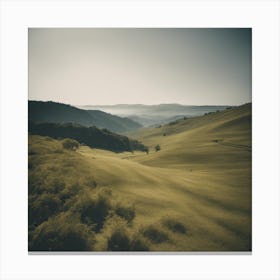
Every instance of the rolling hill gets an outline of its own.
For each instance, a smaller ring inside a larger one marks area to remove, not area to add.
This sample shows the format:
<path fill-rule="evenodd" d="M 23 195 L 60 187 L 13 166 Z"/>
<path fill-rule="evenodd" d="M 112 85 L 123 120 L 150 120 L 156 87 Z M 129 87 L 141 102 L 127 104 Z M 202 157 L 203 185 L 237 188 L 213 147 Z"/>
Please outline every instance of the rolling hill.
<path fill-rule="evenodd" d="M 117 153 L 82 146 L 77 152 L 62 151 L 60 141 L 37 136 L 29 135 L 29 188 L 30 210 L 35 209 L 37 214 L 41 206 L 35 201 L 46 201 L 45 193 L 54 192 L 58 198 L 56 211 L 50 211 L 48 218 L 36 223 L 30 217 L 29 230 L 30 249 L 53 250 L 51 234 L 55 234 L 58 241 L 63 243 L 68 232 L 70 236 L 82 236 L 81 246 L 72 250 L 119 251 L 139 251 L 143 250 L 162 251 L 251 251 L 252 234 L 251 229 L 251 194 L 252 190 L 251 171 L 251 103 L 242 106 L 189 119 L 184 119 L 156 128 L 140 129 L 132 135 L 149 147 L 151 152 Z M 106 200 L 113 214 L 107 217 L 98 229 L 87 219 L 83 219 L 83 208 L 81 202 L 87 197 L 100 198 L 99 191 L 109 188 L 112 193 L 110 203 Z M 130 206 L 117 206 L 121 202 L 128 202 Z M 161 150 L 157 152 L 153 148 L 160 144 Z M 127 210 L 121 212 L 118 207 Z"/>
<path fill-rule="evenodd" d="M 211 105 L 205 106 L 199 106 L 176 104 L 162 104 L 154 105 L 132 104 L 118 104 L 116 105 L 92 105 L 80 106 L 80 108 L 90 110 L 90 109 L 101 110 L 105 112 L 124 117 L 127 117 L 141 124 L 146 127 L 149 126 L 153 126 L 166 123 L 181 117 L 192 117 L 202 115 L 209 112 L 214 112 L 218 110 L 225 110 L 228 106 Z"/>
<path fill-rule="evenodd" d="M 91 110 L 87 111 L 68 105 L 61 103 L 52 102 L 32 101 L 28 101 L 28 119 L 34 122 L 62 123 L 68 123 L 70 122 L 86 126 L 95 126 L 99 128 L 105 128 L 111 131 L 120 133 L 136 129 L 142 127 L 139 123 L 129 119 L 116 116 L 101 111 L 95 110 Z"/>

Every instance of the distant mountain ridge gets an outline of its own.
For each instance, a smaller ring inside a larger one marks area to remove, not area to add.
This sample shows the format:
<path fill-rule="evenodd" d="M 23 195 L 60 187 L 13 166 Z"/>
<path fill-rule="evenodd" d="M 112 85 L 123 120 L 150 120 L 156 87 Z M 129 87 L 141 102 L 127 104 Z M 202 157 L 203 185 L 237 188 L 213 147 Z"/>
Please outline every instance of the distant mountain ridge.
<path fill-rule="evenodd" d="M 112 114 L 103 112 L 99 110 L 88 110 L 80 109 L 70 105 L 49 101 L 45 102 L 41 101 L 28 101 L 28 118 L 30 121 L 37 122 L 60 123 L 76 123 L 85 126 L 95 126 L 99 128 L 105 128 L 111 131 L 119 133 L 125 132 L 137 129 L 143 126 L 142 125 L 130 119 L 112 115 Z"/>
<path fill-rule="evenodd" d="M 226 109 L 228 107 L 233 107 L 235 106 L 219 105 L 205 105 L 201 106 L 191 105 L 185 105 L 173 103 L 171 104 L 145 105 L 143 104 L 129 104 L 107 105 L 93 105 L 79 106 L 79 108 L 90 110 L 101 110 L 105 112 L 109 113 L 123 117 L 127 117 L 145 126 L 151 126 L 166 123 L 170 120 L 175 120 L 176 118 L 187 117 L 192 117 L 202 115 L 206 113 L 218 111 Z"/>

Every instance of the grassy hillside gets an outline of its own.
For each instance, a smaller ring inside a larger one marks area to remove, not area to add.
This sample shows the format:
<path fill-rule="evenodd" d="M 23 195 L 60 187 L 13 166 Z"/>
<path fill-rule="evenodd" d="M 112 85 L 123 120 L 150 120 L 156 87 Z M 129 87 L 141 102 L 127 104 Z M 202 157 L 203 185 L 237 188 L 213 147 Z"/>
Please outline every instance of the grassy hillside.
<path fill-rule="evenodd" d="M 247 104 L 239 107 L 226 110 L 216 113 L 212 113 L 199 117 L 178 120 L 167 125 L 154 128 L 146 128 L 126 135 L 132 136 L 142 141 L 152 149 L 158 144 L 161 146 L 161 152 L 150 155 L 148 159 L 145 157 L 136 159 L 139 161 L 151 165 L 155 164 L 158 166 L 177 166 L 181 164 L 185 166 L 202 169 L 217 168 L 224 168 L 224 164 L 232 165 L 231 160 L 235 160 L 235 164 L 243 160 L 246 162 L 251 159 L 251 104 Z"/>
<path fill-rule="evenodd" d="M 85 126 L 95 126 L 99 128 L 105 128 L 111 131 L 116 132 L 123 132 L 136 129 L 141 127 L 141 125 L 134 121 L 127 118 L 123 118 L 116 116 L 100 111 L 96 110 L 92 110 L 86 111 L 66 104 L 53 102 L 29 101 L 28 104 L 28 120 L 35 122 L 60 123 L 67 123 L 71 122 Z"/>
<path fill-rule="evenodd" d="M 199 117 L 179 121 L 157 128 L 139 130 L 134 136 L 150 147 L 150 154 L 139 152 L 132 154 L 127 152 L 118 154 L 107 151 L 82 147 L 75 153 L 63 150 L 59 141 L 37 136 L 29 136 L 29 207 L 30 213 L 29 225 L 30 249 L 52 250 L 65 249 L 68 243 L 60 240 L 79 239 L 78 248 L 69 248 L 73 250 L 127 250 L 178 251 L 251 251 L 251 103 L 243 106 Z M 55 207 L 43 207 L 54 210 L 34 218 L 31 213 L 37 213 L 49 193 L 60 199 L 54 203 Z M 157 152 L 152 149 L 158 144 L 162 148 Z M 52 244 L 63 243 L 58 249 Z M 57 236 L 59 242 L 55 242 L 53 236 Z M 102 211 L 95 205 L 102 205 Z"/>

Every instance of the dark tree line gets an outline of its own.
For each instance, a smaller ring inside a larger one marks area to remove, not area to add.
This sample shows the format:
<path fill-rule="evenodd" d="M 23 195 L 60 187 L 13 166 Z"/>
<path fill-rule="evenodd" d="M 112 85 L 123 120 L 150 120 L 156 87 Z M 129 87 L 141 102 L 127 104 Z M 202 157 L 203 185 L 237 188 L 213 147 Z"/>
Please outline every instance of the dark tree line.
<path fill-rule="evenodd" d="M 129 139 L 128 137 L 111 132 L 106 129 L 99 129 L 95 126 L 87 127 L 76 124 L 70 123 L 56 124 L 58 123 L 36 123 L 29 121 L 29 125 L 28 129 L 29 133 L 35 135 L 48 136 L 56 139 L 60 139 L 69 138 L 77 140 L 79 143 L 87 145 L 93 148 L 99 148 L 114 151 L 114 152 L 131 151 L 135 150 L 146 151 L 147 147 L 146 147 L 140 142 L 136 140 Z"/>

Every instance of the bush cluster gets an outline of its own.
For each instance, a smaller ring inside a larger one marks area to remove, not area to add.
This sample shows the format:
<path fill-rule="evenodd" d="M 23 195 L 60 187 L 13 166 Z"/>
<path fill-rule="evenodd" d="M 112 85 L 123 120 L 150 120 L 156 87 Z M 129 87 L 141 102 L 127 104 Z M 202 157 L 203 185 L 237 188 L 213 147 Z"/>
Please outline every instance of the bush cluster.
<path fill-rule="evenodd" d="M 70 217 L 66 217 L 62 214 L 48 220 L 37 227 L 32 235 L 32 238 L 29 242 L 29 250 L 36 251 L 89 251 L 93 249 L 95 242 L 95 237 L 87 226 L 77 221 L 71 221 Z"/>
<path fill-rule="evenodd" d="M 140 232 L 133 232 L 132 228 L 128 226 L 127 221 L 119 216 L 113 215 L 106 220 L 105 225 L 102 232 L 106 239 L 105 245 L 103 249 L 107 251 L 149 251 L 148 241 L 144 239 Z"/>
<path fill-rule="evenodd" d="M 170 230 L 175 233 L 179 233 L 184 234 L 188 231 L 187 230 L 184 224 L 181 222 L 173 218 L 168 218 L 163 220 L 163 225 L 167 227 Z"/>
<path fill-rule="evenodd" d="M 169 239 L 168 235 L 163 231 L 162 231 L 155 226 L 153 225 L 147 226 L 149 227 L 144 228 L 143 232 L 143 236 L 149 239 L 151 242 L 156 243 L 160 243 L 168 241 Z"/>
<path fill-rule="evenodd" d="M 144 250 L 148 250 L 147 246 L 139 239 L 132 238 L 128 233 L 127 229 L 131 227 L 133 221 L 136 215 L 134 206 L 127 203 L 119 202 L 113 199 L 112 192 L 109 188 L 98 188 L 92 178 L 85 180 L 89 185 L 82 185 L 77 183 L 68 185 L 61 183 L 57 185 L 53 182 L 48 181 L 48 185 L 44 185 L 44 181 L 40 187 L 40 193 L 36 192 L 36 188 L 31 189 L 29 195 L 29 250 L 34 251 L 90 251 L 95 250 L 96 239 L 96 235 L 106 233 L 106 246 L 105 250 L 113 251 Z M 116 224 L 112 227 L 112 219 L 121 221 L 122 227 L 120 228 L 120 223 Z"/>
<path fill-rule="evenodd" d="M 69 152 L 61 147 L 61 142 L 47 139 L 48 145 L 39 139 L 33 146 L 33 151 L 29 159 L 30 168 L 29 172 L 28 203 L 28 245 L 30 251 L 131 251 L 148 251 L 153 246 L 157 246 L 158 243 L 169 241 L 169 230 L 176 232 L 183 232 L 182 226 L 171 221 L 166 221 L 162 226 L 159 222 L 159 227 L 155 225 L 142 225 L 136 222 L 136 207 L 127 201 L 119 201 L 117 196 L 113 195 L 112 190 L 107 187 L 101 187 L 96 183 L 95 176 L 91 172 L 80 174 L 83 166 L 78 153 Z"/>
<path fill-rule="evenodd" d="M 76 151 L 79 147 L 80 146 L 79 142 L 73 139 L 67 138 L 63 140 L 62 143 L 63 148 L 69 150 Z"/>

